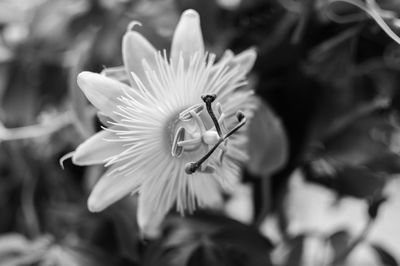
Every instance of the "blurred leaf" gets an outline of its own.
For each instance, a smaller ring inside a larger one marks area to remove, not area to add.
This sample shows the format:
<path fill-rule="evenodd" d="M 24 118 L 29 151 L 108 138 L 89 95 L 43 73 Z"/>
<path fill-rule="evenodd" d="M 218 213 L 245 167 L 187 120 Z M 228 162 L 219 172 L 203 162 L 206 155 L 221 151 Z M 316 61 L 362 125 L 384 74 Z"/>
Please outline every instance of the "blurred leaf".
<path fill-rule="evenodd" d="M 8 253 L 13 253 L 22 252 L 26 250 L 30 245 L 29 241 L 23 236 L 19 234 L 13 233 L 14 234 L 10 233 L 5 235 L 0 235 L 0 258 Z"/>
<path fill-rule="evenodd" d="M 96 32 L 93 30 L 85 32 L 78 40 L 75 48 L 71 52 L 71 67 L 69 75 L 69 92 L 71 100 L 72 108 L 74 114 L 74 118 L 75 126 L 82 135 L 84 139 L 92 135 L 96 131 L 94 127 L 94 116 L 95 112 L 93 107 L 91 112 L 90 107 L 86 98 L 83 93 L 78 86 L 76 80 L 77 75 L 83 70 L 91 50 L 94 44 L 94 40 Z"/>
<path fill-rule="evenodd" d="M 139 249 L 142 238 L 140 234 L 136 216 L 137 206 L 137 197 L 131 196 L 133 197 L 128 197 L 118 202 L 113 206 L 110 207 L 107 211 L 114 224 L 116 232 L 117 242 L 122 256 L 136 262 L 140 261 Z"/>
<path fill-rule="evenodd" d="M 312 162 L 310 165 L 304 167 L 306 174 L 308 180 L 324 185 L 336 191 L 339 195 L 346 196 L 351 196 L 359 198 L 367 198 L 373 195 L 382 189 L 386 182 L 385 178 L 378 174 L 373 172 L 364 166 L 356 166 L 340 164 L 336 165 L 336 161 L 320 159 L 322 160 Z"/>
<path fill-rule="evenodd" d="M 333 256 L 331 257 L 336 257 L 344 251 L 350 244 L 351 238 L 348 232 L 344 230 L 340 230 L 334 233 L 329 236 L 329 240 L 334 252 Z"/>
<path fill-rule="evenodd" d="M 373 197 L 372 200 L 370 200 L 368 208 L 368 213 L 371 219 L 375 219 L 377 217 L 378 213 L 379 210 L 383 203 L 385 203 L 387 200 L 388 199 L 384 196 L 380 194 L 377 194 L 379 195 Z"/>
<path fill-rule="evenodd" d="M 248 164 L 248 169 L 252 174 L 267 177 L 282 167 L 286 163 L 288 156 L 288 143 L 284 129 L 279 119 L 267 105 L 260 100 L 259 102 L 259 106 L 250 121 L 249 128 L 249 141 L 248 146 L 250 157 Z"/>
<path fill-rule="evenodd" d="M 322 141 L 322 148 L 311 156 L 313 160 L 304 166 L 308 179 L 318 183 L 323 184 L 335 190 L 342 195 L 347 195 L 364 198 L 374 195 L 378 191 L 382 189 L 390 175 L 398 173 L 400 169 L 399 165 L 400 157 L 396 154 L 390 151 L 390 146 L 396 133 L 395 127 L 391 121 L 387 111 L 377 111 L 366 107 L 365 109 L 356 111 L 338 119 L 336 123 L 331 126 L 331 132 L 326 139 Z"/>
<path fill-rule="evenodd" d="M 310 74 L 314 76 L 319 80 L 329 83 L 332 85 L 341 85 L 349 79 L 354 63 L 353 54 L 354 52 L 352 48 L 355 37 L 360 32 L 360 27 L 357 26 L 340 32 L 336 35 L 327 40 L 325 40 L 310 50 L 308 61 L 305 65 L 305 70 Z"/>
<path fill-rule="evenodd" d="M 400 156 L 397 154 L 391 152 L 387 152 L 382 155 L 378 156 L 375 157 L 365 163 L 365 166 L 369 169 L 374 172 L 385 174 L 387 175 L 400 173 Z"/>
<path fill-rule="evenodd" d="M 286 261 L 284 265 L 285 266 L 300 266 L 302 265 L 302 261 L 304 249 L 304 245 L 305 237 L 306 236 L 300 235 L 294 238 L 289 240 L 289 242 L 290 250 Z"/>
<path fill-rule="evenodd" d="M 379 257 L 382 264 L 382 265 L 387 266 L 398 266 L 399 264 L 395 258 L 386 250 L 382 247 L 376 244 L 371 244 L 371 246 L 375 252 L 376 252 Z"/>
<path fill-rule="evenodd" d="M 30 265 L 40 261 L 45 255 L 46 251 L 51 244 L 52 238 L 48 236 L 42 236 L 33 241 L 28 240 L 24 236 L 16 234 L 9 234 L 11 235 L 2 236 L 0 240 L 0 245 L 4 245 L 0 251 L 0 264 L 5 266 L 9 266 Z M 9 246 L 7 248 L 5 243 L 1 243 L 4 241 L 8 241 Z"/>
<path fill-rule="evenodd" d="M 60 245 L 52 245 L 46 253 L 42 260 L 40 265 L 45 266 L 106 266 L 110 265 L 111 261 L 105 255 L 98 252 L 91 247 L 82 245 L 78 246 L 74 246 L 62 244 Z"/>
<path fill-rule="evenodd" d="M 152 43 L 156 42 L 156 47 L 163 47 L 159 44 L 165 45 L 164 48 L 169 46 L 164 42 L 166 41 L 159 37 L 170 38 L 172 35 L 175 27 L 178 22 L 180 13 L 177 9 L 175 5 L 177 1 L 173 0 L 155 0 L 151 1 L 141 0 L 136 5 L 134 9 L 137 17 L 135 20 L 140 21 L 143 26 L 138 28 L 139 32 L 144 31 L 144 36 L 149 37 Z M 200 14 L 202 23 L 204 18 Z"/>
<path fill-rule="evenodd" d="M 207 262 L 207 265 L 271 265 L 269 257 L 269 253 L 272 247 L 271 243 L 266 239 L 260 235 L 256 229 L 219 215 L 210 213 L 199 213 L 193 216 L 185 218 L 170 217 L 166 220 L 164 232 L 161 238 L 151 246 L 149 248 L 144 259 L 144 265 L 203 265 Z"/>
<path fill-rule="evenodd" d="M 362 164 L 388 151 L 388 146 L 390 142 L 390 138 L 396 128 L 391 123 L 390 119 L 387 113 L 375 111 L 371 113 L 361 113 L 355 116 L 351 113 L 348 114 L 349 119 L 344 118 L 337 121 L 340 125 L 334 126 L 332 134 L 327 137 L 323 142 L 323 148 L 321 151 L 321 155 L 333 158 L 351 165 L 355 165 Z"/>
<path fill-rule="evenodd" d="M 46 45 L 46 49 L 49 51 L 59 48 L 63 48 L 67 47 L 71 40 L 69 34 L 67 34 L 69 25 L 73 18 L 87 10 L 88 6 L 84 1 L 62 0 L 45 0 L 36 11 L 30 24 L 30 34 L 32 39 L 40 40 Z"/>
<path fill-rule="evenodd" d="M 208 265 L 212 266 L 225 265 L 233 265 L 231 259 L 223 250 L 223 249 L 214 243 L 207 239 L 204 239 L 200 245 L 193 251 L 186 265 L 189 266 L 197 266 Z"/>
<path fill-rule="evenodd" d="M 256 263 L 257 260 L 260 264 L 263 260 L 264 262 L 268 260 L 268 252 L 272 247 L 271 243 L 266 239 L 261 236 L 257 231 L 250 227 L 237 225 L 239 226 L 228 226 L 218 232 L 212 234 L 210 238 L 219 245 L 228 247 L 232 249 L 237 250 L 251 257 L 248 262 L 253 261 L 252 263 Z"/>

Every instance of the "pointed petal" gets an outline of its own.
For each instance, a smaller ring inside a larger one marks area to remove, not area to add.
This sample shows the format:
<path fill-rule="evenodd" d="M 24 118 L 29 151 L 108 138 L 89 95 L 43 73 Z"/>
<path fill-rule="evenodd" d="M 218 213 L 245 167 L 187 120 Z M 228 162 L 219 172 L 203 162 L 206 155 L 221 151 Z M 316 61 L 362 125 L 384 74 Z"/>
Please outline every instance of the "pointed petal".
<path fill-rule="evenodd" d="M 99 111 L 98 113 L 97 111 L 97 117 L 101 124 L 107 127 L 111 125 L 110 122 L 115 122 L 114 120 L 109 117 L 105 114 Z"/>
<path fill-rule="evenodd" d="M 114 142 L 106 141 L 106 139 L 115 139 L 115 134 L 105 130 L 102 130 L 88 139 L 77 147 L 77 148 L 73 154 L 72 159 L 73 163 L 77 165 L 87 165 L 100 164 L 104 163 L 104 160 L 108 158 L 117 154 L 121 153 L 124 149 L 120 143 Z"/>
<path fill-rule="evenodd" d="M 224 53 L 219 60 L 215 65 L 216 66 L 220 64 L 227 64 L 231 62 L 232 62 L 233 58 L 235 57 L 234 53 L 230 50 L 228 49 L 227 51 L 226 49 Z"/>
<path fill-rule="evenodd" d="M 194 10 L 190 9 L 185 11 L 182 15 L 178 24 L 175 30 L 172 42 L 171 51 L 171 59 L 174 65 L 178 65 L 179 56 L 181 51 L 187 65 L 191 55 L 192 55 L 196 52 L 204 53 L 204 43 L 200 25 L 200 21 L 199 14 Z"/>
<path fill-rule="evenodd" d="M 200 207 L 206 207 L 217 208 L 221 206 L 222 204 L 221 186 L 215 179 L 214 175 L 205 174 L 201 174 L 196 178 L 191 179 L 192 185 L 189 187 L 192 187 L 192 193 L 196 196 L 198 203 Z"/>
<path fill-rule="evenodd" d="M 116 167 L 112 167 L 102 176 L 94 187 L 89 197 L 88 202 L 88 209 L 92 212 L 99 212 L 103 210 L 112 204 L 121 199 L 127 195 L 135 191 L 141 181 L 135 177 L 138 175 L 122 175 L 115 171 Z"/>
<path fill-rule="evenodd" d="M 255 48 L 250 48 L 236 55 L 235 55 L 229 50 L 225 51 L 225 52 L 221 58 L 213 67 L 213 72 L 218 71 L 218 67 L 219 68 L 223 65 L 225 65 L 229 67 L 229 69 L 232 69 L 238 66 L 239 66 L 239 72 L 241 76 L 245 76 L 252 68 L 253 67 L 257 57 L 257 53 Z"/>
<path fill-rule="evenodd" d="M 244 75 L 248 73 L 252 68 L 253 67 L 256 60 L 257 56 L 256 50 L 254 48 L 250 48 L 240 53 L 234 57 L 233 62 L 234 65 L 240 65 L 241 71 Z"/>
<path fill-rule="evenodd" d="M 116 106 L 121 104 L 117 98 L 123 94 L 123 89 L 129 90 L 131 88 L 126 85 L 120 82 L 104 76 L 97 73 L 89 72 L 84 71 L 80 73 L 77 78 L 77 82 L 79 86 L 89 101 L 98 109 L 102 112 L 114 119 L 116 118 L 114 111 L 116 110 Z"/>
<path fill-rule="evenodd" d="M 156 63 L 155 58 L 156 50 L 148 40 L 139 33 L 135 31 L 129 31 L 123 36 L 122 48 L 122 52 L 124 64 L 130 80 L 133 87 L 137 87 L 130 73 L 134 72 L 149 91 L 151 88 L 148 83 L 143 64 L 144 59 L 152 70 L 156 68 Z"/>
<path fill-rule="evenodd" d="M 149 198 L 150 194 L 147 190 L 146 192 L 141 191 L 139 198 L 137 215 L 138 223 L 139 227 L 144 235 L 150 237 L 156 237 L 160 232 L 160 226 L 162 222 L 168 211 L 168 209 L 157 208 L 154 201 Z"/>

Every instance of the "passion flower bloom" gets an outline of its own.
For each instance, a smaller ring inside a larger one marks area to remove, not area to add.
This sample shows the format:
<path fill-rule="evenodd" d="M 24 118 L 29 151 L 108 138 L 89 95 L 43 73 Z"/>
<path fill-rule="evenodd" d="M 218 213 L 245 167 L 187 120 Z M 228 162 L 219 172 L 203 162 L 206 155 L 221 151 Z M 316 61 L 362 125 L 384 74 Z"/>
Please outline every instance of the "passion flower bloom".
<path fill-rule="evenodd" d="M 72 155 L 72 161 L 78 165 L 105 164 L 108 170 L 95 186 L 88 200 L 88 210 L 95 212 L 101 211 L 128 194 L 138 193 L 138 224 L 144 231 L 150 223 L 161 220 L 173 206 L 181 213 L 193 211 L 197 207 L 216 206 L 222 202 L 221 191 L 229 190 L 238 179 L 240 172 L 240 164 L 247 160 L 246 147 L 246 127 L 242 127 L 257 105 L 250 89 L 246 87 L 246 75 L 252 67 L 256 57 L 254 49 L 247 50 L 236 56 L 228 50 L 217 63 L 214 54 L 205 52 L 198 12 L 188 9 L 182 15 L 174 33 L 169 58 L 166 51 L 158 51 L 139 33 L 130 28 L 124 36 L 122 47 L 124 67 L 105 70 L 103 75 L 90 72 L 81 72 L 76 81 L 89 101 L 107 118 L 103 129 L 80 145 Z"/>

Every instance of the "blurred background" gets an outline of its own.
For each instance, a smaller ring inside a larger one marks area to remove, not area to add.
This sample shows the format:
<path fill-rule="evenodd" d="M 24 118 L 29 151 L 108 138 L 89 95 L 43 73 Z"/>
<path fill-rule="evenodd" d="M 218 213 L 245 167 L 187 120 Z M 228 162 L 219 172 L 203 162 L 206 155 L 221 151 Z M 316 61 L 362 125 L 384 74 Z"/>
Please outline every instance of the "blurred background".
<path fill-rule="evenodd" d="M 381 265 L 394 266 L 400 263 L 400 156 L 400 37 L 400 2 L 396 0 L 73 0 L 0 0 L 0 265 L 88 266 L 115 265 L 275 265 L 290 266 Z M 249 137 L 250 161 L 244 166 L 242 182 L 226 198 L 225 206 L 219 210 L 200 210 L 183 218 L 173 213 L 166 218 L 160 235 L 155 238 L 144 237 L 138 230 L 136 222 L 136 197 L 128 197 L 100 213 L 92 214 L 87 209 L 86 200 L 93 186 L 104 170 L 103 166 L 79 167 L 66 160 L 62 169 L 58 160 L 99 129 L 100 125 L 94 109 L 87 101 L 77 86 L 76 75 L 83 70 L 101 72 L 104 68 L 122 65 L 121 40 L 129 22 L 135 20 L 144 25 L 136 28 L 159 49 L 169 48 L 174 28 L 183 10 L 191 8 L 199 11 L 207 49 L 220 57 L 227 48 L 238 53 L 250 47 L 255 47 L 259 55 L 249 78 L 249 83 L 263 102 L 250 124 Z"/>

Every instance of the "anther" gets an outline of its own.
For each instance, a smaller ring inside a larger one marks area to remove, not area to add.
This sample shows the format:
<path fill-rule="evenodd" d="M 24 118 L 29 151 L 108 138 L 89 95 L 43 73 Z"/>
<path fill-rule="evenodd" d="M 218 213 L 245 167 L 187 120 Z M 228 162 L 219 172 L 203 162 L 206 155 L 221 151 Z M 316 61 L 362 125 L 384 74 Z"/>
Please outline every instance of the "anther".
<path fill-rule="evenodd" d="M 180 143 L 179 142 L 183 141 L 185 136 L 185 129 L 182 127 L 180 127 L 176 132 L 172 145 L 171 154 L 174 158 L 175 157 L 179 158 L 182 154 L 184 150 L 183 146 L 178 144 Z"/>
<path fill-rule="evenodd" d="M 202 95 L 201 98 L 207 105 L 207 103 L 211 104 L 216 98 L 217 97 L 216 94 L 205 94 L 207 95 Z"/>
<path fill-rule="evenodd" d="M 230 136 L 238 130 L 245 124 L 247 120 L 244 114 L 240 111 L 239 110 L 236 114 L 236 116 L 238 120 L 239 123 L 224 136 L 224 139 L 228 138 Z"/>
<path fill-rule="evenodd" d="M 196 162 L 190 162 L 185 165 L 185 172 L 188 174 L 192 174 L 198 170 L 201 166 L 212 154 L 217 148 L 219 144 L 224 140 L 222 138 L 218 143 L 211 148 L 203 157 Z"/>
<path fill-rule="evenodd" d="M 227 131 L 225 124 L 225 120 L 226 116 L 224 112 L 222 111 L 222 107 L 220 103 L 218 101 L 216 104 L 216 108 L 219 116 L 218 121 L 219 124 L 221 129 L 224 129 L 222 130 Z"/>
<path fill-rule="evenodd" d="M 241 122 L 244 118 L 245 120 L 245 116 L 243 112 L 239 111 L 237 111 L 236 116 L 239 122 Z"/>
<path fill-rule="evenodd" d="M 219 123 L 212 109 L 212 101 L 213 103 L 216 98 L 216 95 L 214 94 L 207 94 L 209 95 L 205 95 L 201 96 L 202 100 L 205 102 L 207 111 L 209 114 L 214 124 L 216 130 L 220 138 L 221 137 L 222 139 L 222 133 L 220 128 Z"/>
<path fill-rule="evenodd" d="M 182 121 L 187 121 L 191 119 L 192 119 L 192 114 L 193 112 L 197 114 L 198 114 L 203 110 L 204 106 L 203 104 L 199 104 L 192 106 L 186 109 L 179 114 L 179 119 Z"/>
<path fill-rule="evenodd" d="M 193 174 L 197 170 L 199 166 L 195 163 L 197 162 L 190 162 L 185 165 L 185 170 L 186 174 Z"/>

